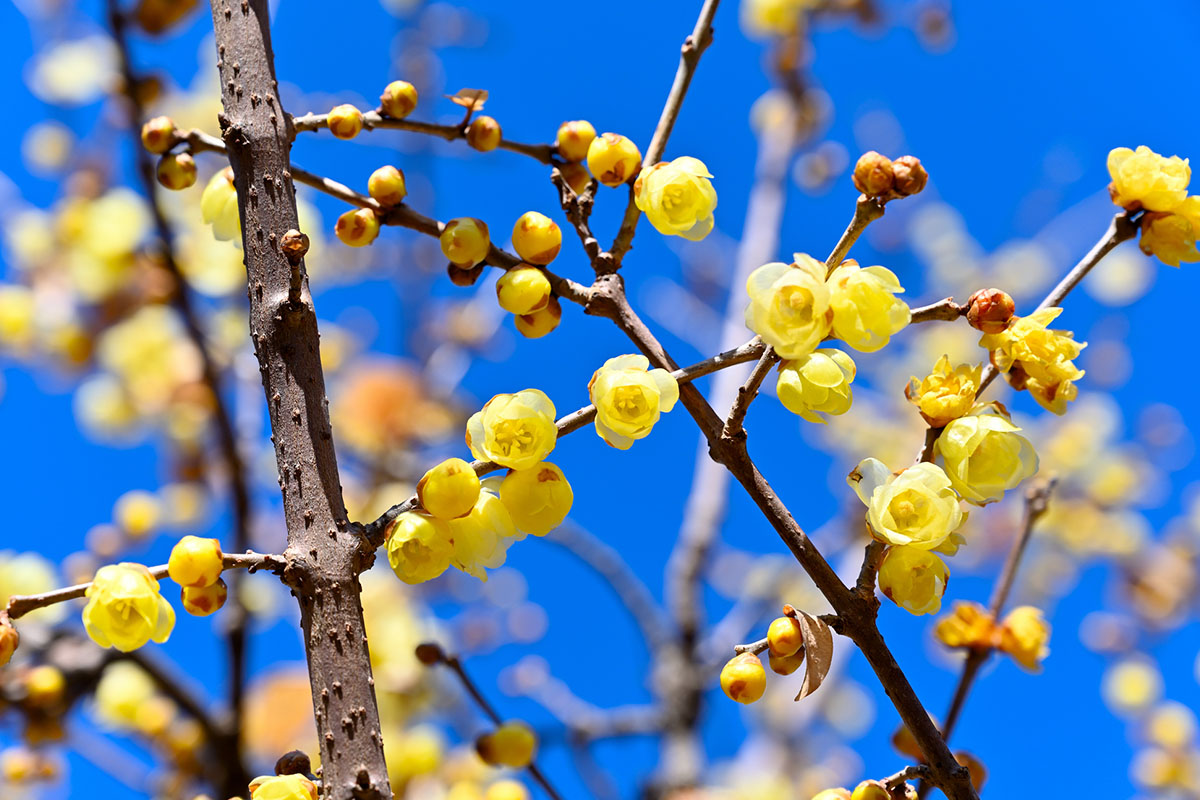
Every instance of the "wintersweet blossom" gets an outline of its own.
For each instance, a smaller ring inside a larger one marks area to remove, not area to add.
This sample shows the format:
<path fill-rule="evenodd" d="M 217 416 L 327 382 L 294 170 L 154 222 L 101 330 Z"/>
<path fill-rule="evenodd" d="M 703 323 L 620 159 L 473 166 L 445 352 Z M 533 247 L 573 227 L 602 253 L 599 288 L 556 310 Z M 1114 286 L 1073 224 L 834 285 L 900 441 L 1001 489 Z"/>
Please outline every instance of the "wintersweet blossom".
<path fill-rule="evenodd" d="M 918 409 L 921 415 L 931 427 L 943 427 L 953 420 L 968 413 L 974 405 L 981 377 L 982 365 L 961 364 L 951 369 L 948 356 L 942 355 L 930 373 L 919 381 L 914 375 L 905 389 L 905 395 Z"/>
<path fill-rule="evenodd" d="M 1134 150 L 1124 147 L 1115 148 L 1108 154 L 1107 165 L 1111 178 L 1110 193 L 1116 205 L 1135 210 L 1141 208 L 1151 211 L 1172 211 L 1186 198 L 1191 172 L 1188 161 L 1177 156 L 1163 157 L 1143 144 Z"/>
<path fill-rule="evenodd" d="M 939 611 L 949 576 L 949 570 L 943 561 L 933 552 L 915 547 L 902 546 L 889 548 L 881 564 L 878 575 L 878 585 L 884 595 L 914 615 L 933 614 Z"/>
<path fill-rule="evenodd" d="M 826 266 L 807 254 L 796 254 L 796 262 L 790 265 L 780 262 L 769 263 L 753 271 L 746 282 L 750 301 L 745 311 L 745 325 L 769 344 L 783 359 L 798 359 L 814 351 L 821 340 L 829 334 L 831 316 L 829 287 L 825 284 Z"/>
<path fill-rule="evenodd" d="M 516 528 L 508 510 L 492 490 L 485 487 L 481 492 L 475 506 L 467 516 L 451 520 L 447 523 L 453 543 L 452 565 L 482 581 L 487 581 L 486 569 L 496 569 L 505 563 L 508 546 L 523 536 Z"/>
<path fill-rule="evenodd" d="M 528 389 L 512 394 L 498 394 L 484 405 L 483 409 L 470 417 L 467 422 L 466 443 L 476 459 L 493 462 L 514 469 L 529 468 L 541 461 L 554 449 L 557 437 L 554 405 L 544 393 L 536 389 Z"/>
<path fill-rule="evenodd" d="M 950 480 L 940 466 L 930 463 L 918 463 L 894 475 L 878 459 L 866 458 L 848 476 L 849 483 L 867 507 L 867 519 L 876 536 L 889 544 L 923 550 L 938 549 L 966 519 Z"/>
<path fill-rule="evenodd" d="M 1050 633 L 1050 628 L 1041 611 L 1033 606 L 1021 606 L 1012 610 L 1004 619 L 1000 629 L 1000 639 L 999 648 L 1010 655 L 1023 668 L 1032 672 L 1040 670 L 1040 664 L 1049 654 L 1048 644 Z"/>
<path fill-rule="evenodd" d="M 1029 440 L 1018 433 L 1021 429 L 999 414 L 979 413 L 958 418 L 947 425 L 935 443 L 935 453 L 942 458 L 945 471 L 953 487 L 965 501 L 978 505 L 999 501 L 1007 490 L 1013 489 L 1038 471 L 1038 456 Z"/>
<path fill-rule="evenodd" d="M 449 566 L 455 550 L 449 527 L 445 522 L 420 512 L 409 511 L 401 514 L 394 520 L 388 531 L 385 546 L 388 561 L 398 579 L 409 584 L 418 584 L 440 576 Z"/>
<path fill-rule="evenodd" d="M 714 227 L 713 211 L 717 204 L 717 195 L 711 183 L 712 176 L 704 163 L 695 158 L 684 156 L 665 163 L 660 162 L 644 168 L 634 185 L 636 207 L 643 212 L 656 230 L 665 235 L 676 235 L 692 241 L 698 241 L 706 237 Z"/>
<path fill-rule="evenodd" d="M 523 532 L 542 537 L 563 522 L 573 503 L 573 491 L 560 468 L 550 462 L 543 462 L 528 469 L 510 471 L 500 484 L 499 491 L 500 499 L 508 510 L 516 527 Z"/>
<path fill-rule="evenodd" d="M 845 261 L 828 276 L 833 335 L 855 349 L 865 352 L 874 352 L 885 346 L 893 335 L 906 326 L 911 319 L 910 307 L 894 295 L 904 291 L 894 273 L 881 266 L 861 267 L 853 261 Z"/>
<path fill-rule="evenodd" d="M 786 408 L 808 421 L 825 424 L 822 414 L 841 415 L 850 409 L 852 401 L 852 391 L 850 386 L 856 374 L 856 365 L 846 353 L 835 349 L 821 349 L 793 361 L 785 361 L 781 363 L 776 387 L 777 395 Z"/>
<path fill-rule="evenodd" d="M 152 640 L 157 643 L 165 643 L 175 625 L 175 614 L 170 604 L 161 596 L 158 582 L 144 565 L 126 562 L 100 568 L 86 591 L 87 603 L 82 613 L 83 623 L 91 639 L 102 647 L 114 647 L 123 652 L 135 650 Z"/>
<path fill-rule="evenodd" d="M 643 355 L 624 355 L 609 359 L 594 374 L 588 385 L 590 398 L 596 409 L 595 430 L 608 444 L 619 449 L 629 449 L 635 440 L 647 437 L 662 413 L 670 412 L 680 396 L 677 381 L 669 372 L 661 368 L 649 369 L 649 360 Z"/>
<path fill-rule="evenodd" d="M 1026 317 L 1015 317 L 1003 331 L 995 334 L 984 334 L 980 340 L 980 346 L 990 350 L 992 362 L 1002 373 L 1014 373 L 1016 380 L 1009 380 L 1019 388 L 1026 388 L 1043 407 L 1057 414 L 1065 413 L 1067 403 L 1078 395 L 1074 382 L 1086 374 L 1072 362 L 1087 344 L 1073 340 L 1071 332 L 1048 329 L 1048 325 L 1061 314 L 1062 308 L 1054 307 L 1039 310 Z"/>

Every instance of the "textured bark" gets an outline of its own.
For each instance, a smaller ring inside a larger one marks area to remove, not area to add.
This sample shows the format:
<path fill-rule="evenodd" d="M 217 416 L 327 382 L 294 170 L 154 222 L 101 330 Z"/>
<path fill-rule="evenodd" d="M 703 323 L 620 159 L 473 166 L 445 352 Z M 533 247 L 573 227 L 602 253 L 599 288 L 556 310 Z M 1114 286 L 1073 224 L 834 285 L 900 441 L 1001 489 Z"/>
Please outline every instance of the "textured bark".
<path fill-rule="evenodd" d="M 299 600 L 319 739 L 325 798 L 390 798 L 357 577 L 371 558 L 360 549 L 361 534 L 347 521 L 336 462 L 318 346 L 319 335 L 302 259 L 293 265 L 279 247 L 285 232 L 299 228 L 289 157 L 294 128 L 277 95 L 266 0 L 212 0 L 223 105 L 222 130 L 238 193 L 250 305 L 250 330 L 260 368 L 269 410 L 288 535 L 286 580 Z M 288 300 L 293 270 L 298 269 L 302 283 L 299 302 Z"/>

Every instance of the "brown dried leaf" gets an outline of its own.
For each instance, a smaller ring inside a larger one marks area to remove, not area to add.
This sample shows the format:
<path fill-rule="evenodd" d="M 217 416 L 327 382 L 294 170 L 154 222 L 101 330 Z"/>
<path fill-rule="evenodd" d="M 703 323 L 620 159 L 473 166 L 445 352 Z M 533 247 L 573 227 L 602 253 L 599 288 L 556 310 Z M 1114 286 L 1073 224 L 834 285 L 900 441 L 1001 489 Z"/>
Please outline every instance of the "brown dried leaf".
<path fill-rule="evenodd" d="M 457 104 L 472 111 L 478 111 L 483 109 L 485 101 L 488 99 L 489 94 L 487 90 L 482 90 L 465 88 L 460 90 L 454 95 L 445 95 L 448 99 Z"/>
<path fill-rule="evenodd" d="M 798 701 L 816 691 L 824 680 L 831 666 L 834 646 L 833 633 L 827 624 L 803 611 L 798 611 L 796 618 L 800 624 L 806 653 L 805 674 L 800 691 L 794 700 Z"/>

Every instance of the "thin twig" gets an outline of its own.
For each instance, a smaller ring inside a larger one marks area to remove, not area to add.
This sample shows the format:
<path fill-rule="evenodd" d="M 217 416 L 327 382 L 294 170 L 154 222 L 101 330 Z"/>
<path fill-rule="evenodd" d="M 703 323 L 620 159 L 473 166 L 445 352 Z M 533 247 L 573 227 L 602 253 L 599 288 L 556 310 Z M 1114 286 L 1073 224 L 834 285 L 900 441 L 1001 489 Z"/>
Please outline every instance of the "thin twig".
<path fill-rule="evenodd" d="M 770 371 L 780 361 L 772 349 L 767 347 L 743 385 L 739 388 L 737 396 L 726 420 L 721 436 L 725 439 L 731 439 L 738 436 L 745 436 L 743 424 L 747 413 L 751 404 L 757 396 L 763 382 Z"/>
<path fill-rule="evenodd" d="M 911 316 L 910 323 L 919 323 L 931 321 L 953 321 L 967 314 L 968 306 L 956 304 L 951 296 L 941 300 L 928 305 L 911 309 Z"/>
<path fill-rule="evenodd" d="M 886 778 L 881 781 L 888 790 L 893 791 L 908 781 L 919 778 L 924 778 L 928 776 L 929 772 L 928 766 L 923 764 L 911 765 Z"/>
<path fill-rule="evenodd" d="M 769 644 L 768 639 L 765 637 L 761 639 L 750 643 L 735 645 L 733 649 L 736 654 L 741 654 L 749 652 L 757 655 L 768 649 Z"/>
<path fill-rule="evenodd" d="M 845 258 L 854 244 L 869 224 L 883 215 L 885 210 L 884 205 L 875 199 L 861 195 L 856 202 L 853 217 L 826 261 L 827 272 L 831 273 Z"/>

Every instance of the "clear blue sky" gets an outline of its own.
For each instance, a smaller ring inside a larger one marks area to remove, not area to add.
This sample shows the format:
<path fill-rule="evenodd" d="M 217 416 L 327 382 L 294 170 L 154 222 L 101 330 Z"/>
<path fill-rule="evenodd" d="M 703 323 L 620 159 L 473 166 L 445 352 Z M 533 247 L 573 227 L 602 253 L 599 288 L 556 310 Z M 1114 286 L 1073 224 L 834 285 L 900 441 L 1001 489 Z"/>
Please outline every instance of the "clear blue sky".
<path fill-rule="evenodd" d="M 817 30 L 812 74 L 834 100 L 835 114 L 826 136 L 853 154 L 886 143 L 856 137 L 856 123 L 881 108 L 896 116 L 904 150 L 923 158 L 941 199 L 958 209 L 985 250 L 1036 232 L 1057 213 L 1095 196 L 1107 182 L 1104 159 L 1111 146 L 1147 144 L 1162 153 L 1200 157 L 1200 119 L 1192 81 L 1200 8 L 1190 1 L 1016 3 L 955 3 L 956 42 L 950 51 L 931 56 L 904 25 L 865 33 L 842 25 Z M 491 90 L 487 108 L 514 140 L 547 141 L 563 119 L 583 118 L 647 144 L 700 2 L 611 0 L 602 4 L 483 0 L 471 4 L 474 45 L 439 48 L 441 82 L 448 93 L 465 86 Z M 1077 791 L 1079 766 L 1102 780 L 1103 796 L 1130 796 L 1127 731 L 1098 699 L 1104 660 L 1078 645 L 1078 622 L 1106 598 L 1105 570 L 1092 568 L 1055 611 L 1055 651 L 1041 676 L 1031 677 L 1005 661 L 986 671 L 955 740 L 984 758 L 991 771 L 990 796 L 1013 797 L 1035 785 L 1044 796 Z M 69 389 L 50 375 L 5 365 L 0 417 L 8 457 L 0 492 L 7 515 L 0 547 L 35 548 L 55 558 L 78 549 L 84 530 L 108 518 L 113 499 L 126 489 L 156 486 L 161 467 L 150 445 L 115 452 L 89 443 L 74 429 Z M 696 445 L 695 429 L 680 408 L 629 454 L 616 453 L 587 430 L 563 441 L 554 457 L 575 484 L 577 520 L 616 546 L 656 593 L 679 521 Z M 509 561 L 528 577 L 531 598 L 549 611 L 548 635 L 533 648 L 584 697 L 600 706 L 646 700 L 646 656 L 633 628 L 600 583 L 554 547 L 531 541 L 511 549 Z M 726 0 L 718 14 L 716 42 L 705 56 L 666 154 L 699 156 L 716 176 L 718 230 L 738 238 L 755 156 L 747 110 L 769 84 L 761 69 L 763 47 L 741 35 L 735 0 Z M 406 75 L 393 61 L 404 23 L 365 2 L 341 5 L 282 0 L 274 29 L 278 78 L 322 100 L 318 112 L 338 101 L 373 102 L 385 81 Z M 509 154 L 431 159 L 428 151 L 393 154 L 395 138 L 344 145 L 322 137 L 300 141 L 293 155 L 302 164 L 356 186 L 383 160 L 394 160 L 438 187 L 431 211 L 441 218 L 478 215 L 500 232 L 525 209 L 554 212 L 554 196 L 541 166 Z M 557 334 L 473 365 L 462 386 L 474 398 L 538 385 L 565 411 L 586 403 L 586 379 L 603 360 L 631 349 L 615 328 L 569 307 Z M 1171 402 L 1190 420 L 1198 409 L 1191 373 L 1176 371 L 1184 322 L 1171 314 L 1180 294 L 1200 287 L 1195 270 L 1160 267 L 1154 288 L 1137 304 L 1122 311 L 1135 361 L 1131 378 L 1116 394 L 1129 422 L 1152 403 Z M 847 498 L 804 488 L 827 486 L 829 459 L 809 452 L 792 419 L 771 401 L 752 413 L 752 450 L 807 529 L 817 529 Z M 18 153 L 24 124 L 48 113 L 18 78 L 33 49 L 28 24 L 10 3 L 0 8 L 6 46 L 0 56 L 9 122 L 0 132 L 0 169 L 32 202 L 44 204 L 56 194 L 52 183 L 27 174 Z M 376 349 L 405 353 L 420 308 L 396 284 L 379 279 L 364 286 L 331 289 L 316 299 L 323 320 L 365 309 L 379 326 Z M 855 193 L 844 178 L 820 198 L 791 190 L 779 255 L 829 249 L 849 215 Z M 920 695 L 938 712 L 947 704 L 955 673 L 927 662 L 927 618 L 914 620 L 888 604 L 881 614 L 886 634 L 914 643 L 897 651 Z M 645 224 L 624 270 L 635 303 L 681 270 L 671 246 Z M 208 68 L 207 20 L 203 19 L 164 43 L 139 43 L 137 57 L 187 81 L 201 51 Z M 1200 699 L 1193 671 L 1200 634 L 1190 624 L 1158 649 L 1170 696 L 1193 707 Z M 904 765 L 887 744 L 897 717 L 877 690 L 877 720 L 855 747 L 875 777 Z M 495 690 L 498 672 L 527 652 L 515 644 L 474 660 L 471 668 L 506 713 L 547 721 L 534 705 Z M 735 494 L 723 536 L 740 548 L 778 552 L 778 541 L 747 501 Z M 599 757 L 628 793 L 653 761 L 654 748 L 637 741 L 603 745 Z M 734 707 L 718 695 L 711 698 L 706 729 L 713 757 L 730 756 L 743 739 Z M 196 676 L 211 675 L 218 661 L 206 651 L 206 628 L 182 618 L 169 651 L 196 664 Z M 868 263 L 886 263 L 921 300 L 943 296 L 924 282 L 917 259 L 903 250 L 873 258 L 870 240 L 857 255 Z M 254 645 L 256 670 L 278 657 L 302 658 L 297 636 L 278 627 Z M 73 790 L 123 798 L 125 790 L 74 758 Z M 1062 324 L 1084 333 L 1108 312 L 1082 293 L 1073 299 Z M 1146 513 L 1158 525 L 1179 510 L 1179 495 L 1198 475 L 1192 464 L 1171 477 L 1171 499 Z M 1064 238 L 1081 254 L 1104 226 L 1110 210 L 1103 204 Z M 570 797 L 581 791 L 566 753 L 552 749 L 541 760 Z M 986 576 L 955 578 L 950 596 L 983 600 L 991 584 Z M 625 196 L 603 193 L 594 226 L 613 231 Z M 588 266 L 569 240 L 556 269 L 582 281 Z M 664 344 L 684 363 L 704 357 L 687 343 L 664 334 Z M 570 609 L 583 600 L 593 627 L 583 630 Z M 855 658 L 850 674 L 872 687 L 867 666 Z M 82 109 L 64 118 L 87 127 L 96 109 Z M 340 209 L 322 199 L 319 204 L 329 223 Z M 145 559 L 161 559 L 169 545 L 162 541 Z M 122 143 L 114 155 L 128 161 L 133 152 Z M 85 14 L 99 18 L 96 2 L 84 2 Z M 890 11 L 907 15 L 906 4 L 884 3 Z M 442 280 L 437 295 L 459 292 Z"/>

